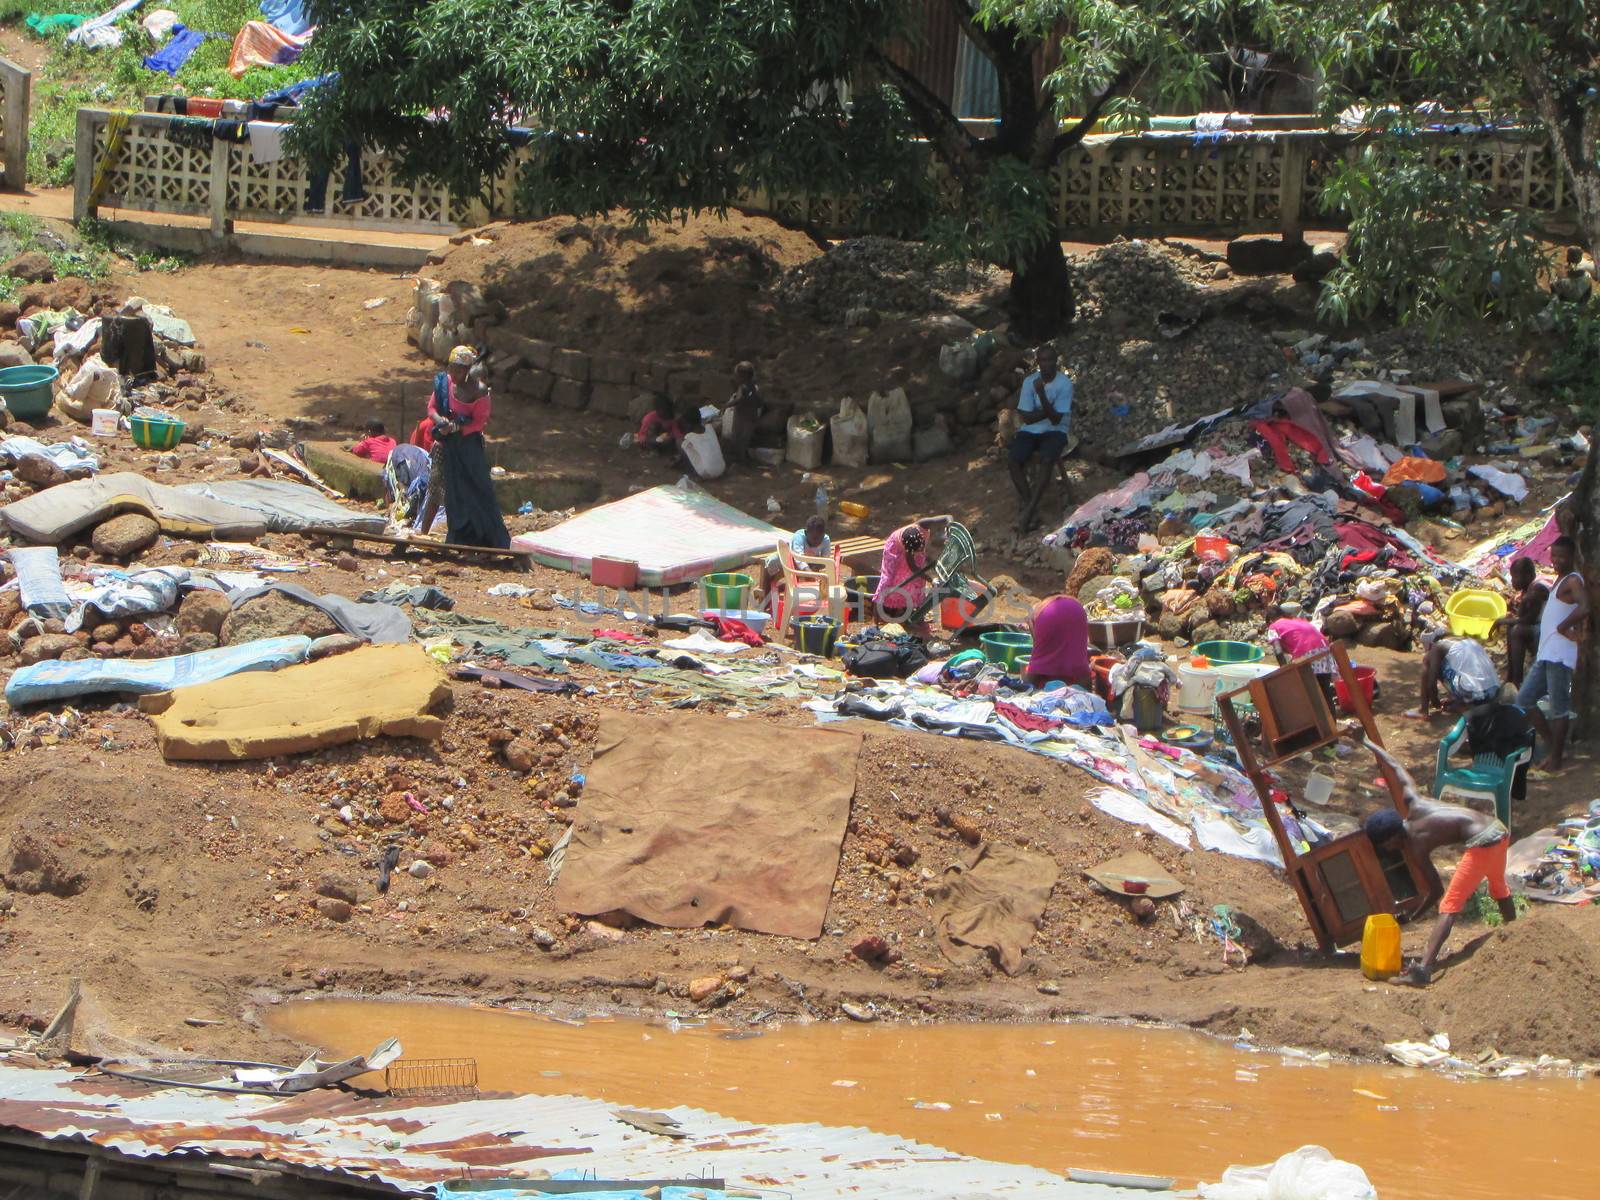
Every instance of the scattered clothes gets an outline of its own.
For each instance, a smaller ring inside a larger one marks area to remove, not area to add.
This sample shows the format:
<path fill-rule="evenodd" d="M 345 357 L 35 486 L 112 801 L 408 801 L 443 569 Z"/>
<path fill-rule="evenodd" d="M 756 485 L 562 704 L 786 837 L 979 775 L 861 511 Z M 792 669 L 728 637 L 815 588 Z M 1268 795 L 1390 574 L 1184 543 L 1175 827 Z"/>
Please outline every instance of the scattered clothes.
<path fill-rule="evenodd" d="M 453 610 L 456 602 L 441 589 L 433 585 L 412 586 L 397 582 L 380 589 L 365 592 L 358 599 L 363 603 L 379 603 L 389 605 L 409 605 L 415 608 L 424 608 L 445 611 Z"/>
<path fill-rule="evenodd" d="M 400 608 L 388 603 L 360 603 L 338 595 L 317 596 L 300 586 L 286 583 L 274 583 L 264 587 L 241 590 L 228 597 L 235 610 L 247 602 L 270 592 L 277 592 L 290 598 L 323 611 L 344 631 L 374 644 L 410 642 L 412 634 L 411 622 Z"/>
<path fill-rule="evenodd" d="M 441 665 L 418 645 L 371 645 L 317 661 L 269 673 L 255 672 L 147 698 L 140 707 L 150 713 L 162 755 L 169 760 L 243 760 L 293 754 L 378 736 L 436 739 L 443 733 L 444 720 L 433 713 L 450 695 Z"/>
<path fill-rule="evenodd" d="M 244 672 L 270 671 L 305 661 L 312 639 L 294 636 L 255 641 L 191 654 L 155 659 L 86 659 L 75 661 L 46 661 L 17 669 L 5 686 L 6 703 L 17 706 L 101 693 L 155 694 L 209 683 Z"/>
<path fill-rule="evenodd" d="M 1431 484 L 1438 484 L 1444 481 L 1447 473 L 1444 464 L 1430 458 L 1408 456 L 1400 458 L 1385 474 L 1381 482 L 1386 486 L 1393 486 L 1402 482 L 1413 481 Z"/>
<path fill-rule="evenodd" d="M 161 339 L 186 347 L 196 346 L 196 338 L 189 323 L 175 316 L 172 309 L 168 306 L 151 304 L 138 298 L 131 298 L 123 307 L 122 316 L 142 315 L 150 321 L 154 334 Z"/>
<path fill-rule="evenodd" d="M 70 634 L 87 625 L 130 617 L 170 612 L 176 609 L 182 587 L 189 582 L 190 572 L 182 567 L 162 567 L 136 571 L 104 570 L 96 573 L 94 589 L 86 596 L 81 597 L 73 613 L 64 620 L 66 632 Z"/>
<path fill-rule="evenodd" d="M 58 552 L 54 546 L 39 547 L 13 547 L 7 552 L 16 573 L 22 605 L 30 615 L 44 619 L 65 618 L 72 612 L 74 606 L 64 587 Z"/>
<path fill-rule="evenodd" d="M 594 639 L 629 644 L 649 644 L 651 640 L 636 633 L 610 629 L 596 629 L 593 634 Z"/>
<path fill-rule="evenodd" d="M 156 43 L 163 42 L 172 35 L 179 22 L 178 13 L 169 9 L 156 9 L 147 13 L 140 23 L 148 36 Z"/>
<path fill-rule="evenodd" d="M 67 34 L 66 43 L 89 49 L 113 48 L 120 45 L 123 39 L 121 31 L 115 27 L 116 21 L 139 6 L 142 0 L 123 0 L 100 15 L 85 21 Z"/>
<path fill-rule="evenodd" d="M 310 35 L 291 35 L 267 22 L 251 20 L 242 26 L 234 39 L 228 65 L 228 72 L 236 78 L 241 77 L 253 67 L 286 65 L 299 60 L 310 40 Z M 277 160 L 257 157 L 255 161 L 261 162 Z M 252 126 L 252 142 L 254 146 L 254 130 Z"/>
<path fill-rule="evenodd" d="M 684 929 L 724 923 L 750 930 L 813 940 L 822 933 L 855 786 L 861 734 L 836 730 L 797 730 L 684 712 L 641 714 L 606 711 L 601 715 L 594 755 L 554 898 L 563 910 L 590 915 L 621 909 L 656 925 Z M 716 745 L 715 777 L 708 778 L 703 748 Z M 782 783 L 795 777 L 807 781 L 798 791 Z"/>
<path fill-rule="evenodd" d="M 1333 461 L 1332 453 L 1319 435 L 1291 421 L 1283 419 L 1253 420 L 1249 425 L 1269 447 L 1280 470 L 1293 473 L 1296 468 L 1289 450 L 1290 443 L 1309 454 L 1316 463 L 1325 465 Z"/>
<path fill-rule="evenodd" d="M 1037 930 L 1060 871 L 1053 857 L 1006 844 L 986 842 L 965 862 L 948 867 L 938 888 L 932 894 L 940 947 L 948 960 L 968 966 L 987 956 L 1009 976 L 1022 970 L 1022 954 Z"/>
<path fill-rule="evenodd" d="M 61 484 L 0 508 L 0 520 L 16 534 L 32 542 L 54 545 L 118 513 L 137 510 L 154 518 L 166 533 L 194 537 L 216 537 L 226 540 L 255 540 L 266 531 L 265 522 L 254 512 L 182 489 L 154 483 L 137 474 L 121 472 Z"/>
<path fill-rule="evenodd" d="M 668 648 L 702 654 L 722 655 L 739 653 L 749 648 L 748 644 L 742 641 L 724 641 L 702 629 L 680 638 L 665 641 L 661 644 Z"/>
<path fill-rule="evenodd" d="M 1468 474 L 1485 481 L 1497 492 L 1519 503 L 1528 497 L 1528 485 L 1520 474 L 1501 470 L 1491 465 L 1479 465 L 1468 468 Z"/>
<path fill-rule="evenodd" d="M 81 470 L 98 471 L 99 463 L 88 442 L 79 436 L 62 443 L 45 443 L 20 435 L 13 435 L 0 440 L 0 460 L 13 465 L 25 456 L 35 456 L 47 459 L 65 471 Z"/>
<path fill-rule="evenodd" d="M 53 350 L 53 362 L 59 367 L 66 358 L 80 358 L 99 337 L 101 319 L 97 317 L 85 321 L 76 329 L 57 329 Z"/>
<path fill-rule="evenodd" d="M 221 37 L 221 34 L 198 32 L 178 23 L 173 25 L 171 38 L 161 49 L 143 59 L 143 64 L 147 69 L 165 73 L 174 78 L 194 53 L 207 38 Z"/>
<path fill-rule="evenodd" d="M 540 693 L 565 695 L 577 693 L 582 690 L 575 681 L 540 678 L 516 672 L 490 669 L 469 665 L 463 665 L 456 668 L 455 674 L 459 678 L 474 679 L 490 684 Z"/>
<path fill-rule="evenodd" d="M 744 622 L 736 619 L 718 617 L 713 619 L 717 637 L 726 642 L 740 642 L 745 645 L 758 648 L 765 645 L 763 638 Z"/>
<path fill-rule="evenodd" d="M 340 201 L 349 204 L 358 203 L 366 199 L 361 172 L 361 144 L 353 141 L 347 144 L 345 151 L 347 161 Z M 330 169 L 313 167 L 309 171 L 304 206 L 306 211 L 317 213 L 328 210 L 327 191 Z"/>

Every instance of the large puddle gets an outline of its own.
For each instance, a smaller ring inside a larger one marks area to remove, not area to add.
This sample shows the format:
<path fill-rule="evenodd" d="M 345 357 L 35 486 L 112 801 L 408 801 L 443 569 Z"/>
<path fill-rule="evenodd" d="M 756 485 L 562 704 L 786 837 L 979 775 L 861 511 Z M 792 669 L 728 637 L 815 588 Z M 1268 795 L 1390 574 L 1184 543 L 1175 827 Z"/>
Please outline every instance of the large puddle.
<path fill-rule="evenodd" d="M 269 1020 L 274 1029 L 341 1056 L 369 1050 L 387 1035 L 401 1038 L 406 1057 L 474 1057 L 483 1089 L 575 1094 L 641 1107 L 693 1106 L 749 1121 L 860 1125 L 995 1160 L 1030 1164 L 1059 1172 L 1077 1168 L 1176 1176 L 1182 1185 L 1215 1178 L 1230 1164 L 1266 1161 L 1303 1144 L 1318 1143 L 1365 1168 L 1384 1200 L 1537 1196 L 1544 1200 L 1573 1200 L 1593 1193 L 1583 1182 L 1589 1138 L 1600 1134 L 1600 1086 L 1574 1078 L 1460 1081 L 1429 1072 L 1325 1062 L 1247 1051 L 1182 1031 L 1081 1024 L 1006 1026 L 791 1025 L 761 1033 L 590 1018 L 581 1028 L 532 1014 L 453 1005 L 329 1000 L 284 1005 Z"/>

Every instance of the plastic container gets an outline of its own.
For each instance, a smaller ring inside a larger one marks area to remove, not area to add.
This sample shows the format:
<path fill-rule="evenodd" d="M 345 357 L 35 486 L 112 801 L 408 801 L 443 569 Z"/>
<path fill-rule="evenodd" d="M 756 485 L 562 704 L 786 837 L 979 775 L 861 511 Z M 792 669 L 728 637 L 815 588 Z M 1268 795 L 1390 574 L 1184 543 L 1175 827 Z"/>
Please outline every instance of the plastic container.
<path fill-rule="evenodd" d="M 978 606 L 958 596 L 949 596 L 940 601 L 941 623 L 944 628 L 952 631 L 964 628 L 978 610 Z"/>
<path fill-rule="evenodd" d="M 703 576 L 700 581 L 703 604 L 705 608 L 746 610 L 753 583 L 751 576 L 741 573 L 715 573 Z"/>
<path fill-rule="evenodd" d="M 1371 980 L 1386 980 L 1399 973 L 1402 967 L 1401 932 L 1396 918 L 1390 913 L 1374 913 L 1367 916 L 1364 925 L 1361 950 L 1361 968 L 1364 975 Z"/>
<path fill-rule="evenodd" d="M 1090 620 L 1087 625 L 1089 641 L 1097 649 L 1110 650 L 1139 641 L 1144 634 L 1145 620 L 1142 615 L 1118 620 Z"/>
<path fill-rule="evenodd" d="M 763 635 L 766 626 L 771 619 L 771 613 L 761 610 L 739 609 L 716 609 L 708 608 L 701 611 L 701 616 L 707 618 L 717 618 L 742 622 L 758 635 Z"/>
<path fill-rule="evenodd" d="M 1373 702 L 1375 693 L 1376 672 L 1374 668 L 1356 666 L 1352 668 L 1352 672 L 1363 695 L 1369 710 Z M 1335 692 L 1341 709 L 1344 713 L 1354 715 L 1356 711 L 1349 688 L 1342 677 L 1335 677 Z"/>
<path fill-rule="evenodd" d="M 1213 666 L 1246 663 L 1256 663 L 1265 659 L 1265 649 L 1239 641 L 1209 641 L 1200 643 L 1193 647 L 1193 653 L 1208 659 Z"/>
<path fill-rule="evenodd" d="M 1091 677 L 1095 691 L 1109 704 L 1112 699 L 1110 684 L 1110 671 L 1123 660 L 1115 656 L 1101 655 L 1091 657 Z"/>
<path fill-rule="evenodd" d="M 1008 668 L 1015 668 L 1018 658 L 1031 654 L 1033 640 L 1030 634 L 1015 632 L 1002 631 L 980 634 L 979 643 L 988 662 L 998 663 Z"/>
<path fill-rule="evenodd" d="M 53 385 L 59 377 L 59 370 L 52 365 L 11 366 L 0 370 L 0 397 L 11 416 L 20 420 L 31 421 L 44 417 L 50 410 L 53 400 Z"/>
<path fill-rule="evenodd" d="M 185 422 L 173 417 L 161 414 L 135 414 L 130 419 L 130 428 L 134 444 L 145 449 L 168 450 L 177 446 L 181 440 L 186 428 Z"/>
<path fill-rule="evenodd" d="M 1178 709 L 1185 712 L 1199 714 L 1209 714 L 1213 708 L 1215 695 L 1220 677 L 1216 669 L 1207 664 L 1198 666 L 1191 662 L 1178 665 L 1177 671 L 1179 682 Z"/>
<path fill-rule="evenodd" d="M 120 428 L 120 414 L 114 409 L 107 409 L 97 408 L 92 410 L 91 418 L 91 434 L 96 437 L 107 438 L 113 438 L 117 436 Z"/>
<path fill-rule="evenodd" d="M 797 647 L 801 652 L 821 656 L 831 656 L 834 652 L 841 627 L 830 618 L 809 618 L 798 622 L 795 626 Z"/>
<path fill-rule="evenodd" d="M 867 505 L 853 501 L 840 501 L 837 506 L 840 513 L 858 519 L 864 519 L 870 515 L 870 509 Z"/>
<path fill-rule="evenodd" d="M 1451 633 L 1457 636 L 1467 636 L 1484 641 L 1490 635 L 1497 620 L 1508 613 L 1506 601 L 1499 593 L 1483 589 L 1459 589 L 1448 598 L 1445 608 Z"/>

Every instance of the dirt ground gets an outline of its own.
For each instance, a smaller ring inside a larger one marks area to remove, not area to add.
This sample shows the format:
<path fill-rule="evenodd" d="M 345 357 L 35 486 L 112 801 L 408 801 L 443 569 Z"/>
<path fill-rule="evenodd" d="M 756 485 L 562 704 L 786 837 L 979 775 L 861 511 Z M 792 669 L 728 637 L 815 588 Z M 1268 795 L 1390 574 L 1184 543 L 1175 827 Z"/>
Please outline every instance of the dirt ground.
<path fill-rule="evenodd" d="M 1590 910 L 1542 905 L 1509 929 L 1461 926 L 1435 986 L 1422 992 L 1365 981 L 1350 956 L 1317 956 L 1292 893 L 1279 874 L 1255 863 L 1176 847 L 1103 815 L 1086 801 L 1095 781 L 1068 766 L 1010 749 L 868 726 L 851 820 L 823 937 L 814 943 L 718 928 L 679 932 L 574 920 L 555 908 L 545 857 L 575 813 L 561 802 L 567 778 L 586 767 L 601 714 L 650 703 L 614 677 L 575 663 L 572 677 L 594 692 L 558 698 L 457 682 L 445 737 L 437 745 L 385 739 L 288 759 L 235 765 L 164 764 L 149 725 L 129 704 L 84 703 L 79 727 L 0 756 L 0 951 L 0 1020 L 38 1026 L 75 977 L 84 984 L 77 1048 L 107 1055 L 175 1049 L 224 1058 L 293 1052 L 258 1023 L 265 1006 L 308 993 L 392 994 L 574 1009 L 687 1011 L 689 982 L 744 966 L 724 1018 L 839 1018 L 842 1002 L 872 1003 L 886 1020 L 1047 1020 L 1079 1015 L 1161 1021 L 1272 1043 L 1377 1058 L 1385 1041 L 1449 1032 L 1457 1049 L 1600 1059 L 1591 995 L 1600 983 L 1600 927 Z M 193 322 L 217 388 L 239 396 L 238 408 L 203 414 L 222 433 L 308 417 L 344 430 L 407 395 L 414 406 L 434 368 L 404 342 L 410 281 L 376 272 L 211 263 L 132 284 Z M 926 892 L 945 867 L 972 852 L 952 825 L 971 823 L 986 837 L 1049 851 L 1063 871 L 1019 976 L 952 965 L 939 954 Z M 459 612 L 539 627 L 586 629 L 540 595 L 526 602 L 484 594 L 497 581 L 528 583 L 547 593 L 574 585 L 573 577 L 355 552 L 352 562 L 294 536 L 271 535 L 266 545 L 317 564 L 297 584 L 351 596 L 396 579 L 436 583 L 457 599 Z M 1002 468 L 980 445 L 929 465 L 843 474 L 834 497 L 866 499 L 877 532 L 924 511 L 954 511 L 981 531 L 1012 503 Z M 604 479 L 609 497 L 676 477 L 664 464 L 619 456 L 613 421 L 530 407 L 513 425 L 523 445 Z M 1379 718 L 1390 745 L 1425 779 L 1443 726 L 1398 720 L 1414 702 L 1417 656 L 1362 650 L 1380 676 Z M 1146 926 L 1083 877 L 1082 870 L 1132 848 L 1152 852 L 1187 888 Z M 1597 791 L 1596 764 L 1584 746 L 1564 776 L 1535 782 L 1514 820 L 1519 834 L 1582 812 Z M 808 512 L 815 483 L 791 468 L 743 470 L 713 488 L 720 497 L 759 513 L 771 494 L 788 514 Z M 1251 965 L 1225 965 L 1218 942 L 1192 919 L 1228 903 L 1246 926 Z M 380 857 L 391 840 L 425 852 L 438 869 L 426 880 L 397 873 L 386 896 L 375 891 Z M 430 812 L 400 806 L 382 826 L 343 825 L 336 812 L 353 798 L 376 805 L 411 792 Z M 185 448 L 172 481 L 219 476 L 232 451 Z M 1036 594 L 1058 586 L 1057 576 L 989 556 L 984 565 Z M 532 737 L 542 754 L 531 775 L 512 770 L 500 750 L 508 733 Z M 1353 781 L 1333 801 L 1350 818 L 1371 807 L 1360 763 L 1344 762 Z M 866 932 L 899 950 L 898 962 L 874 968 L 846 952 Z M 348 921 L 323 915 L 314 902 L 330 882 L 356 897 Z M 792 700 L 749 713 L 779 728 L 812 724 Z M 151 469 L 153 456 L 123 446 L 110 465 Z M 180 543 L 154 549 L 144 562 L 179 562 Z M 1407 954 L 1419 952 L 1428 924 L 1405 932 Z M 224 1022 L 194 1029 L 188 1016 Z"/>

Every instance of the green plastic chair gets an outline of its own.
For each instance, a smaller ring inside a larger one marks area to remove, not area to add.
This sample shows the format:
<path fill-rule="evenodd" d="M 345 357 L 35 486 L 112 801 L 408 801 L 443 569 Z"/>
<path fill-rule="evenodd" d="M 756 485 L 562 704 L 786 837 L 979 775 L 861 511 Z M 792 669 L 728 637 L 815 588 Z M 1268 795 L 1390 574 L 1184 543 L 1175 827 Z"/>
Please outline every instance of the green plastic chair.
<path fill-rule="evenodd" d="M 1511 825 L 1511 794 L 1517 770 L 1532 759 L 1533 746 L 1526 747 L 1503 759 L 1488 753 L 1475 755 L 1470 766 L 1453 765 L 1448 758 L 1466 733 L 1466 720 L 1462 717 L 1441 741 L 1438 749 L 1432 791 L 1435 798 L 1440 798 L 1446 788 L 1471 795 L 1492 799 L 1497 817 L 1509 829 Z"/>

